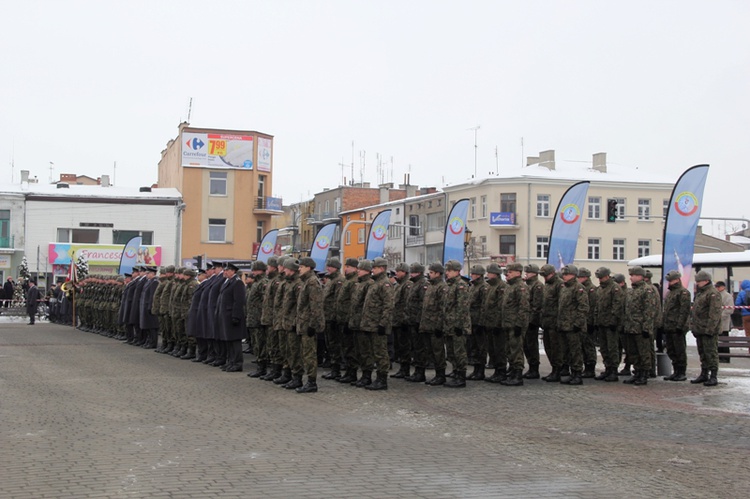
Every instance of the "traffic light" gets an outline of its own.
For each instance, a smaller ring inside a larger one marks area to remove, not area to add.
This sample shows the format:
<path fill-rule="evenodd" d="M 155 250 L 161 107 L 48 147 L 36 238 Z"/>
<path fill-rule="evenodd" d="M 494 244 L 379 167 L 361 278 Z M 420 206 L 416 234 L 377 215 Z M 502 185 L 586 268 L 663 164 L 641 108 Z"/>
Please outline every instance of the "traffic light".
<path fill-rule="evenodd" d="M 203 256 L 202 255 L 198 255 L 193 257 L 196 261 L 196 268 L 201 269 L 202 267 L 203 260 Z"/>
<path fill-rule="evenodd" d="M 614 223 L 617 219 L 617 206 L 618 204 L 616 199 L 607 199 L 607 222 Z"/>

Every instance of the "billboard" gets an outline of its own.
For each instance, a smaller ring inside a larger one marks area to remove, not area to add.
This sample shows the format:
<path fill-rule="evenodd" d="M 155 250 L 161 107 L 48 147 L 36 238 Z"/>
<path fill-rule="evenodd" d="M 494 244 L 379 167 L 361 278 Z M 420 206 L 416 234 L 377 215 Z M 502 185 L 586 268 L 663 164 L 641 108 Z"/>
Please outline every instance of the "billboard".
<path fill-rule="evenodd" d="M 217 134 L 184 132 L 182 136 L 181 150 L 182 154 L 182 166 L 195 166 L 224 167 L 248 169 L 253 169 L 254 140 L 253 136 L 228 134 Z"/>
<path fill-rule="evenodd" d="M 123 245 L 72 244 L 68 243 L 50 243 L 48 251 L 49 263 L 55 265 L 67 265 L 82 256 L 89 265 L 100 266 L 106 266 L 110 265 L 119 268 L 124 246 Z M 136 251 L 136 265 L 161 265 L 161 246 L 145 246 L 141 245 Z"/>
<path fill-rule="evenodd" d="M 490 226 L 509 225 L 515 225 L 515 212 L 490 212 Z"/>
<path fill-rule="evenodd" d="M 269 172 L 271 171 L 272 151 L 272 143 L 271 139 L 260 137 L 258 137 L 258 154 L 257 163 L 258 161 L 257 170 L 260 171 Z"/>

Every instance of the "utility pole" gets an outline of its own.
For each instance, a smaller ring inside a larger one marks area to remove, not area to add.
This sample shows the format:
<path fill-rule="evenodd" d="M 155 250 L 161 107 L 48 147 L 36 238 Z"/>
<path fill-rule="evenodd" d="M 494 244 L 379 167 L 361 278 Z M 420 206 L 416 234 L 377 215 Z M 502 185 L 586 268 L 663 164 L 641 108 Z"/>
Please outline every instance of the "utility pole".
<path fill-rule="evenodd" d="M 474 132 L 474 178 L 478 177 L 477 176 L 477 151 L 478 147 L 477 142 L 477 133 L 480 128 L 480 125 L 478 125 L 470 128 L 466 130 L 473 130 Z"/>

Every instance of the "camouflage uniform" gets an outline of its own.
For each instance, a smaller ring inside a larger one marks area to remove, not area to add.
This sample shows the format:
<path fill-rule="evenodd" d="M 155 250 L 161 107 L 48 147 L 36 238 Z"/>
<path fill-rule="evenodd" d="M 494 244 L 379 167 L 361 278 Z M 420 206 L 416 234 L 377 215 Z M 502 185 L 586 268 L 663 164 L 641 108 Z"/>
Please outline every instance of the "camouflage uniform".
<path fill-rule="evenodd" d="M 550 265 L 543 265 L 539 272 L 545 277 L 543 296 L 541 319 L 541 325 L 543 329 L 543 343 L 545 352 L 552 368 L 552 373 L 542 379 L 553 382 L 560 381 L 560 375 L 564 368 L 565 360 L 562 354 L 559 337 L 557 320 L 559 307 L 558 306 L 560 292 L 563 286 L 562 280 L 556 275 L 554 267 Z"/>
<path fill-rule="evenodd" d="M 402 378 L 410 376 L 411 354 L 412 349 L 407 307 L 408 305 L 408 297 L 411 291 L 413 284 L 409 277 L 409 266 L 403 263 L 398 266 L 396 270 L 404 273 L 401 277 L 397 275 L 395 284 L 392 295 L 393 299 L 393 322 L 392 327 L 394 346 L 394 360 L 400 364 L 400 370 L 390 377 Z"/>
<path fill-rule="evenodd" d="M 569 384 L 580 384 L 583 367 L 583 360 L 581 342 L 581 337 L 587 330 L 587 318 L 589 310 L 588 294 L 584 287 L 574 277 L 566 281 L 560 291 L 558 305 L 558 322 L 557 326 L 560 336 L 564 359 L 568 359 L 572 377 L 561 380 Z M 563 268 L 563 274 L 577 275 L 577 268 L 572 265 L 568 265 Z"/>
<path fill-rule="evenodd" d="M 669 285 L 669 291 L 664 302 L 661 325 L 666 339 L 666 349 L 673 366 L 674 374 L 664 379 L 674 380 L 677 376 L 683 379 L 687 366 L 686 337 L 691 311 L 691 299 L 689 291 L 683 287 L 679 280 L 673 285 Z"/>
<path fill-rule="evenodd" d="M 377 377 L 376 382 L 367 389 L 387 389 L 387 376 L 390 366 L 387 341 L 387 334 L 391 328 L 394 308 L 393 297 L 393 288 L 386 273 L 387 261 L 382 258 L 376 258 L 373 262 L 374 267 L 382 269 L 379 273 L 374 273 L 372 281 L 367 290 L 362 310 L 362 315 L 359 327 L 360 333 L 359 338 L 360 354 L 362 358 L 363 372 L 367 366 L 375 366 Z"/>
<path fill-rule="evenodd" d="M 695 337 L 701 364 L 701 375 L 691 382 L 698 382 L 708 377 L 705 381 L 708 386 L 716 385 L 716 378 L 718 371 L 718 336 L 721 331 L 721 323 L 722 301 L 721 296 L 710 280 L 703 286 L 698 285 L 694 300 L 690 322 L 691 330 Z M 701 274 L 710 275 L 702 271 L 696 274 L 696 283 L 701 282 Z"/>
<path fill-rule="evenodd" d="M 443 313 L 443 338 L 433 337 L 432 346 L 436 369 L 445 370 L 446 364 L 444 345 L 453 355 L 452 361 L 455 374 L 455 382 L 449 382 L 445 386 L 465 386 L 465 378 L 467 362 L 466 341 L 466 335 L 471 334 L 471 320 L 469 308 L 469 286 L 458 276 L 447 278 L 446 283 Z M 460 263 L 450 260 L 446 265 L 446 270 L 461 270 Z"/>
<path fill-rule="evenodd" d="M 424 298 L 428 283 L 426 278 L 423 273 L 425 268 L 419 263 L 415 263 L 410 266 L 410 278 L 409 276 L 410 288 L 406 300 L 405 314 L 409 330 L 411 349 L 410 355 L 415 368 L 414 374 L 404 379 L 413 382 L 421 382 L 425 381 L 425 368 L 427 367 L 428 355 L 426 345 L 420 332 L 420 327 Z"/>
<path fill-rule="evenodd" d="M 356 348 L 357 360 L 357 364 L 362 372 L 362 376 L 357 382 L 355 386 L 362 387 L 371 384 L 371 375 L 373 366 L 373 362 L 367 364 L 368 361 L 372 361 L 372 356 L 363 350 L 368 344 L 364 337 L 365 333 L 360 329 L 360 326 L 364 312 L 364 304 L 367 294 L 369 288 L 372 283 L 371 275 L 369 274 L 360 275 L 352 293 L 351 298 L 349 320 L 349 329 L 353 332 Z M 364 260 L 360 262 L 358 269 L 367 269 L 371 270 L 371 262 Z M 362 267 L 366 262 L 367 266 Z"/>
<path fill-rule="evenodd" d="M 331 365 L 331 373 L 323 376 L 325 379 L 335 379 L 340 376 L 340 368 L 342 360 L 342 329 L 338 324 L 337 296 L 344 282 L 344 277 L 338 268 L 335 272 L 328 274 L 326 283 L 323 293 L 323 306 L 325 313 L 326 326 L 325 329 L 326 347 Z"/>
<path fill-rule="evenodd" d="M 497 264 L 491 264 L 488 268 L 488 273 L 494 275 L 487 280 L 488 287 L 484 299 L 481 316 L 486 333 L 490 366 L 496 370 L 492 375 L 484 380 L 488 382 L 497 383 L 504 381 L 507 376 L 507 341 L 502 329 L 504 293 L 507 289 L 507 285 L 501 278 L 502 271 Z"/>
<path fill-rule="evenodd" d="M 544 287 L 537 277 L 538 269 L 536 265 L 532 267 L 528 265 L 525 269 L 527 276 L 525 281 L 529 291 L 529 301 L 530 305 L 529 324 L 524 339 L 523 351 L 529 366 L 529 371 L 523 376 L 528 379 L 538 379 L 540 359 L 539 350 L 539 331 L 541 323 L 541 315 Z M 528 276 L 528 272 L 532 272 L 532 276 Z"/>
<path fill-rule="evenodd" d="M 180 314 L 182 327 L 185 332 L 187 340 L 187 352 L 181 356 L 181 359 L 188 360 L 193 359 L 196 354 L 196 338 L 192 335 L 187 336 L 187 325 L 188 315 L 192 302 L 194 294 L 199 284 L 196 278 L 197 272 L 191 269 L 184 271 L 187 278 L 184 284 L 182 298 L 180 302 Z"/>
<path fill-rule="evenodd" d="M 175 338 L 172 323 L 170 305 L 169 301 L 176 278 L 173 276 L 166 276 L 166 281 L 159 296 L 158 303 L 158 312 L 162 337 L 162 347 L 159 351 L 162 353 L 167 353 L 174 349 L 175 345 Z M 152 310 L 157 310 L 156 294 Z"/>
<path fill-rule="evenodd" d="M 269 360 L 266 339 L 263 329 L 262 322 L 262 317 L 266 288 L 269 282 L 265 273 L 253 275 L 254 282 L 250 286 L 246 295 L 246 325 L 251 335 L 253 348 L 259 367 L 265 368 Z"/>
<path fill-rule="evenodd" d="M 307 375 L 308 383 L 315 386 L 317 375 L 317 333 L 324 331 L 326 322 L 323 307 L 323 289 L 313 270 L 311 269 L 300 277 L 300 287 L 297 295 L 296 310 L 296 331 L 301 349 L 301 370 Z M 303 266 L 307 260 L 313 260 L 308 257 L 301 260 Z M 293 373 L 301 376 L 301 372 L 297 373 Z M 314 260 L 311 264 L 314 269 Z"/>
<path fill-rule="evenodd" d="M 468 363 L 474 366 L 474 371 L 466 378 L 473 380 L 480 380 L 484 379 L 484 370 L 487 359 L 487 343 L 485 327 L 482 318 L 482 311 L 485 299 L 489 286 L 484 278 L 485 269 L 478 265 L 471 269 L 471 274 L 479 276 L 470 282 L 469 293 L 470 297 L 469 306 L 472 333 L 467 339 L 467 349 Z"/>
<path fill-rule="evenodd" d="M 341 284 L 336 296 L 336 315 L 337 323 L 341 332 L 342 355 L 346 371 L 345 375 L 336 380 L 343 383 L 347 383 L 356 380 L 358 361 L 356 354 L 356 347 L 354 335 L 354 331 L 350 329 L 349 322 L 351 314 L 351 306 L 352 296 L 359 279 L 356 270 L 344 275 L 345 280 Z"/>
<path fill-rule="evenodd" d="M 523 384 L 522 375 L 524 364 L 523 346 L 524 342 L 523 336 L 528 327 L 531 308 L 530 305 L 528 287 L 524 282 L 520 273 L 523 269 L 522 264 L 509 264 L 507 270 L 519 270 L 519 275 L 508 279 L 506 289 L 504 293 L 502 308 L 504 312 L 502 316 L 502 325 L 508 348 L 508 358 L 510 366 L 511 374 L 503 384 L 515 386 Z"/>
<path fill-rule="evenodd" d="M 646 384 L 651 365 L 651 340 L 653 332 L 656 309 L 659 300 L 654 291 L 652 286 L 643 280 L 633 282 L 631 291 L 627 294 L 626 310 L 625 314 L 628 357 L 635 368 L 635 375 L 624 381 L 630 384 Z M 630 269 L 631 275 L 642 275 L 643 269 L 636 267 Z"/>
<path fill-rule="evenodd" d="M 447 294 L 447 286 L 441 273 L 439 276 L 429 279 L 427 287 L 424 294 L 421 321 L 419 327 L 419 331 L 421 335 L 421 339 L 425 344 L 425 349 L 428 355 L 432 357 L 436 367 L 436 376 L 426 383 L 433 385 L 445 384 L 445 364 L 443 346 L 443 335 L 445 303 Z M 439 354 L 443 356 L 443 367 L 439 366 L 434 354 L 433 343 L 438 347 Z M 434 268 L 434 264 L 429 267 Z"/>
<path fill-rule="evenodd" d="M 285 267 L 289 269 L 290 262 L 294 267 L 295 273 L 286 277 L 281 298 L 281 308 L 275 316 L 280 316 L 280 344 L 289 373 L 292 377 L 288 383 L 276 383 L 286 387 L 289 383 L 293 383 L 293 388 L 302 387 L 301 379 L 303 371 L 301 353 L 301 345 L 296 330 L 297 298 L 302 285 L 298 271 L 298 265 L 294 259 L 285 261 Z"/>
<path fill-rule="evenodd" d="M 596 334 L 595 316 L 596 312 L 596 288 L 590 278 L 590 271 L 582 267 L 579 271 L 579 281 L 587 292 L 589 306 L 589 310 L 587 318 L 587 327 L 581 335 L 582 352 L 584 365 L 585 368 L 582 377 L 587 378 L 593 378 L 595 375 L 595 368 L 597 363 L 596 344 L 597 339 Z"/>
<path fill-rule="evenodd" d="M 266 375 L 259 377 L 264 380 L 271 380 L 280 375 L 281 375 L 282 363 L 279 353 L 279 337 L 274 328 L 275 304 L 276 292 L 283 279 L 282 274 L 277 270 L 268 269 L 267 276 L 267 280 L 264 291 L 261 318 L 262 333 L 265 337 L 266 353 L 266 358 L 271 367 Z"/>
<path fill-rule="evenodd" d="M 617 381 L 617 371 L 620 361 L 620 344 L 619 329 L 624 319 L 623 314 L 626 297 L 626 293 L 614 280 L 610 275 L 609 269 L 601 268 L 596 271 L 599 279 L 599 286 L 596 290 L 596 306 L 595 323 L 599 336 L 599 343 L 600 351 L 605 367 L 605 371 L 595 378 L 599 380 L 612 381 Z"/>

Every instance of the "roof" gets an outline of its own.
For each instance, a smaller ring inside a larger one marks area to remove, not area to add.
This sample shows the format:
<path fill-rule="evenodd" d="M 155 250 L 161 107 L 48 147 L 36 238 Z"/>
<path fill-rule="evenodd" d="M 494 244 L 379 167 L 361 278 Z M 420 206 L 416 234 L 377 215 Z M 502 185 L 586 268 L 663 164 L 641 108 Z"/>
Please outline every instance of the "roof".
<path fill-rule="evenodd" d="M 133 199 L 138 200 L 159 200 L 176 202 L 182 199 L 180 192 L 174 188 L 152 188 L 150 192 L 140 192 L 139 187 L 103 187 L 99 185 L 71 185 L 67 188 L 58 188 L 58 184 L 43 184 L 29 183 L 28 185 L 14 184 L 0 185 L 0 194 L 20 194 L 30 198 L 40 199 L 45 198 L 60 200 L 78 198 L 106 200 Z"/>
<path fill-rule="evenodd" d="M 437 191 L 437 192 L 410 197 L 400 199 L 378 204 L 366 206 L 345 211 L 339 212 L 339 215 L 343 215 L 360 212 L 377 208 L 387 208 L 393 206 L 416 202 L 445 195 L 445 193 L 441 191 Z"/>
<path fill-rule="evenodd" d="M 750 250 L 742 252 L 706 253 L 695 253 L 693 259 L 693 267 L 750 267 Z M 655 267 L 661 267 L 662 255 L 651 255 L 628 261 L 628 266 Z"/>

